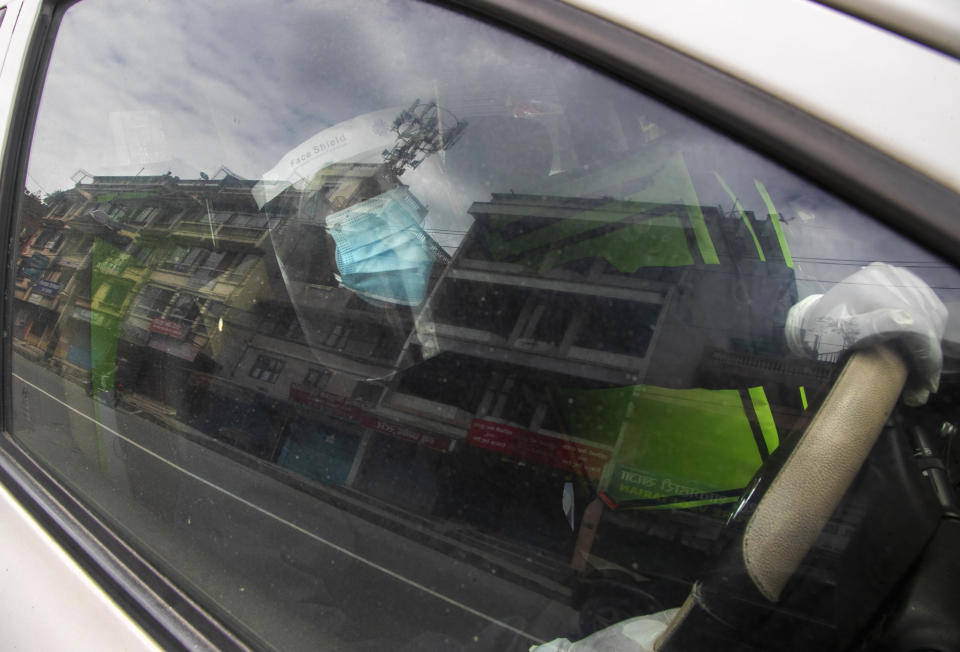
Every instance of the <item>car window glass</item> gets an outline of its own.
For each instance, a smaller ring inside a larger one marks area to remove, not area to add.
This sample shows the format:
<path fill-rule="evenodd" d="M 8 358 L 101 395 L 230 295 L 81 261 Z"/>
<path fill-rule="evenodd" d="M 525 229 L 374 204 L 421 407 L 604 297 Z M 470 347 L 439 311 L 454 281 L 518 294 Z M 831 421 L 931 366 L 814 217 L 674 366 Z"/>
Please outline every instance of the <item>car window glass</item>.
<path fill-rule="evenodd" d="M 799 177 L 654 99 L 518 35 L 431 4 L 404 1 L 288 3 L 279 11 L 257 2 L 144 4 L 132 13 L 113 0 L 85 0 L 64 12 L 44 84 L 20 207 L 12 308 L 14 437 L 145 556 L 234 627 L 281 649 L 520 649 L 558 637 L 575 639 L 629 616 L 676 606 L 724 544 L 725 523 L 761 465 L 811 421 L 851 340 L 839 330 L 817 336 L 805 357 L 790 351 L 784 329 L 790 308 L 877 261 L 910 270 L 949 307 L 958 300 L 958 270 Z M 952 395 L 950 356 L 940 387 L 923 411 Z M 842 527 L 832 545 L 845 547 Z"/>

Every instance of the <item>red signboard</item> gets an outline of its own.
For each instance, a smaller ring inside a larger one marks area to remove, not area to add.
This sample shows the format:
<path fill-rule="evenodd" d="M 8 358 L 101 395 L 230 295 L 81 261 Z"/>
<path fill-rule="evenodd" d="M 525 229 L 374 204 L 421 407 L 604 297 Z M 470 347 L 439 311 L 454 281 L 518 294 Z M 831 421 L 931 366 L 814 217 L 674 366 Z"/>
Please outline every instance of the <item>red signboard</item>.
<path fill-rule="evenodd" d="M 599 479 L 603 472 L 604 467 L 611 457 L 610 452 L 604 449 L 557 437 L 541 434 L 507 425 L 479 419 L 473 419 L 468 434 L 468 443 L 475 446 L 500 453 L 522 461 L 572 472 L 593 479 Z"/>
<path fill-rule="evenodd" d="M 293 401 L 331 412 L 369 429 L 400 439 L 445 452 L 451 450 L 452 440 L 427 434 L 419 430 L 386 420 L 371 413 L 359 402 L 349 398 L 328 393 L 311 391 L 310 387 L 293 383 L 290 387 L 290 397 Z"/>
<path fill-rule="evenodd" d="M 187 333 L 183 325 L 177 322 L 161 318 L 156 318 L 151 321 L 149 331 L 177 339 L 184 339 Z"/>

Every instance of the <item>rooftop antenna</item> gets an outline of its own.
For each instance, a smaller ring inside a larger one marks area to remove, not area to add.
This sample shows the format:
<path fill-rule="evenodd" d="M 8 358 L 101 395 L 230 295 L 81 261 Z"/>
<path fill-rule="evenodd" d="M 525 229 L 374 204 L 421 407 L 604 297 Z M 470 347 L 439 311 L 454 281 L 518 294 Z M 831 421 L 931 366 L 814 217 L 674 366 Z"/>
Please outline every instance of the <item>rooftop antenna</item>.
<path fill-rule="evenodd" d="M 33 182 L 39 190 L 40 192 L 40 197 L 43 197 L 47 195 L 46 191 L 44 189 L 41 184 L 38 183 L 34 177 L 28 173 L 28 175 L 27 175 Z"/>
<path fill-rule="evenodd" d="M 70 177 L 72 181 L 76 184 L 84 183 L 87 179 L 91 180 L 95 178 L 92 174 L 81 168 Z"/>

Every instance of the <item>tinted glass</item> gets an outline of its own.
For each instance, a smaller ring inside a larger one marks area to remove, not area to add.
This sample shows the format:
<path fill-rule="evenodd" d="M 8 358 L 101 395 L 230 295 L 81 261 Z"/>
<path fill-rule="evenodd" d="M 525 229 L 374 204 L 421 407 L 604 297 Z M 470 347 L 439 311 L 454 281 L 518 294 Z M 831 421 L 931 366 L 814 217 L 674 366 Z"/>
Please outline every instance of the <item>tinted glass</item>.
<path fill-rule="evenodd" d="M 787 349 L 783 329 L 790 307 L 877 260 L 910 269 L 951 305 L 960 287 L 957 270 L 787 171 L 644 95 L 513 34 L 438 7 L 406 0 L 362 3 L 144 3 L 133 13 L 118 1 L 88 0 L 67 10 L 57 36 L 35 128 L 20 215 L 13 311 L 15 439 L 201 603 L 253 639 L 282 649 L 520 649 L 561 636 L 574 639 L 628 616 L 676 606 L 725 543 L 725 522 L 760 465 L 808 423 L 831 384 L 845 339 L 803 358 Z M 954 394 L 949 373 L 925 410 L 935 411 Z M 843 521 L 831 534 L 835 548 L 846 547 Z M 816 617 L 841 620 L 840 608 Z"/>

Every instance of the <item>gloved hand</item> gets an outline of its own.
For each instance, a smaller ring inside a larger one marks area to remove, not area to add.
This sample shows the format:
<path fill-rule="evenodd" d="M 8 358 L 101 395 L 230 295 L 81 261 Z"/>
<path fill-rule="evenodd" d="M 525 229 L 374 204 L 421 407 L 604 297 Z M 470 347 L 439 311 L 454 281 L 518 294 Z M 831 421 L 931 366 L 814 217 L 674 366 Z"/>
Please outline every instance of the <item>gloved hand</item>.
<path fill-rule="evenodd" d="M 812 357 L 852 349 L 863 349 L 880 342 L 895 340 L 907 358 L 910 370 L 903 398 L 905 404 L 915 406 L 925 404 L 931 392 L 937 392 L 942 365 L 941 343 L 948 315 L 947 309 L 926 283 L 907 270 L 882 263 L 872 263 L 841 282 L 824 294 L 807 297 L 792 307 L 787 316 L 785 331 L 788 347 L 797 355 Z"/>
<path fill-rule="evenodd" d="M 567 639 L 561 638 L 530 648 L 530 652 L 603 652 L 613 650 L 629 652 L 653 652 L 655 643 L 679 610 L 677 607 L 660 612 L 625 620 L 610 626 L 576 642 L 571 642 Z"/>

